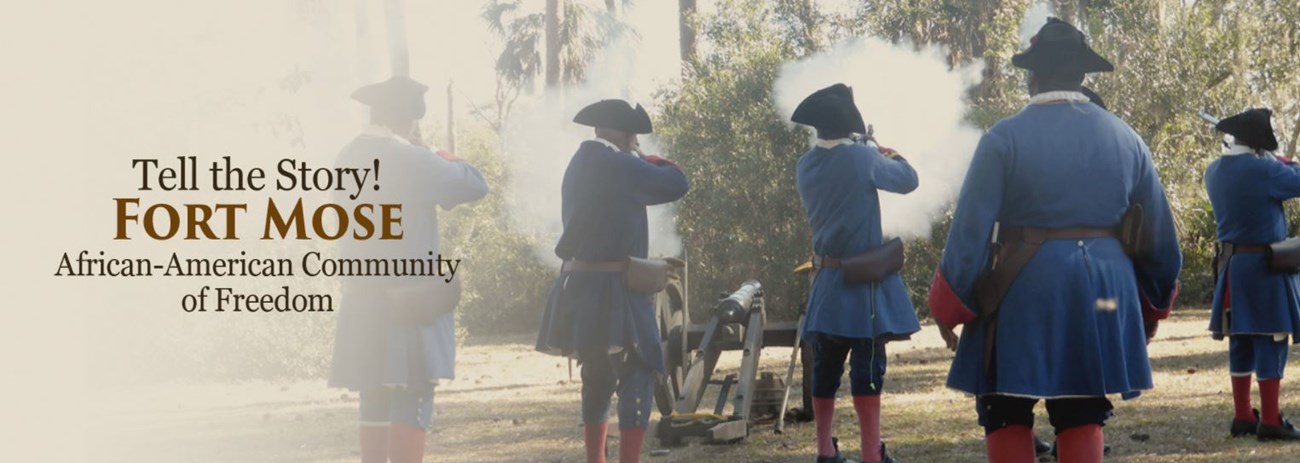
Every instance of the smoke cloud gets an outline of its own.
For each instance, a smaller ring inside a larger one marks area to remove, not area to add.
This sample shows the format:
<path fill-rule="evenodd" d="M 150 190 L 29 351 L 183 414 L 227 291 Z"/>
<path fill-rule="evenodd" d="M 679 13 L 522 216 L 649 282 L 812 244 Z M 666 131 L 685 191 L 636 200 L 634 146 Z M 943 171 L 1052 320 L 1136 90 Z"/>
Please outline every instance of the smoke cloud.
<path fill-rule="evenodd" d="M 881 144 L 898 150 L 919 173 L 919 188 L 906 196 L 881 192 L 882 228 L 885 235 L 912 238 L 928 236 L 931 227 L 958 192 L 981 132 L 964 122 L 968 109 L 964 91 L 979 81 L 982 63 L 949 70 L 942 47 L 929 46 L 916 50 L 910 44 L 894 45 L 871 37 L 851 40 L 805 59 L 784 65 L 774 84 L 774 98 L 781 114 L 789 116 L 803 98 L 816 90 L 841 81 L 853 88 L 856 103 L 868 123 L 874 125 L 876 137 Z"/>
<path fill-rule="evenodd" d="M 564 172 L 573 154 L 583 141 L 593 138 L 593 129 L 573 123 L 572 118 L 582 107 L 602 99 L 619 98 L 642 104 L 651 114 L 655 112 L 651 92 L 676 74 L 676 66 L 656 66 L 637 52 L 643 40 L 632 34 L 625 34 L 597 53 L 597 58 L 587 66 L 587 80 L 579 85 L 546 91 L 538 97 L 516 104 L 503 130 L 510 177 L 506 190 L 508 198 L 510 220 L 515 229 L 536 238 L 534 253 L 538 260 L 558 268 L 560 262 L 553 249 L 562 231 L 560 190 Z M 648 210 L 650 230 L 650 256 L 679 256 L 682 249 L 681 237 L 677 234 L 675 205 L 653 206 Z M 643 135 L 638 138 L 644 152 L 671 158 L 671 153 L 661 152 L 652 135 Z"/>
<path fill-rule="evenodd" d="M 1029 48 L 1030 40 L 1046 22 L 1049 17 L 1057 15 L 1049 3 L 1040 1 L 1036 1 L 1025 11 L 1018 29 L 1020 41 L 1021 49 Z"/>

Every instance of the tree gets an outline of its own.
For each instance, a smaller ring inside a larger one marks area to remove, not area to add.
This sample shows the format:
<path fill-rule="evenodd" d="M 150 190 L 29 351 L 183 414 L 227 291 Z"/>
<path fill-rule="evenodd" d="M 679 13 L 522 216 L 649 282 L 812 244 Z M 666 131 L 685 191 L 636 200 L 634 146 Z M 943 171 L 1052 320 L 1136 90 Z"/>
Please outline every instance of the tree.
<path fill-rule="evenodd" d="M 546 88 L 553 88 L 559 85 L 560 75 L 560 57 L 561 53 L 560 38 L 560 29 L 562 5 L 562 0 L 547 0 L 545 13 L 546 61 Z"/>
<path fill-rule="evenodd" d="M 678 0 L 679 12 L 678 18 L 679 28 L 679 55 L 681 60 L 684 64 L 693 62 L 695 57 L 696 49 L 695 43 L 696 39 L 696 33 L 690 21 L 696 10 L 696 0 Z"/>
<path fill-rule="evenodd" d="M 663 146 L 685 168 L 694 188 L 677 209 L 696 302 L 754 277 L 764 284 L 769 309 L 776 319 L 793 319 L 805 300 L 806 281 L 790 273 L 793 267 L 808 257 L 809 233 L 794 184 L 796 157 L 807 148 L 807 132 L 789 127 L 771 99 L 772 84 L 779 67 L 853 35 L 872 34 L 902 43 L 946 45 L 950 65 L 979 61 L 986 65 L 983 83 L 972 91 L 970 121 L 984 128 L 1020 110 L 1027 101 L 1022 71 L 1009 65 L 1010 56 L 1019 51 L 1019 22 L 1028 0 L 878 0 L 842 18 L 810 8 L 807 0 L 717 0 L 717 14 L 697 13 L 691 22 L 702 44 L 681 85 L 660 93 L 655 132 Z M 1274 122 L 1285 150 L 1296 150 L 1300 128 L 1300 10 L 1277 2 L 1202 0 L 1184 5 L 1176 0 L 1108 1 L 1071 2 L 1078 25 L 1088 34 L 1093 47 L 1116 63 L 1117 73 L 1090 75 L 1088 84 L 1104 96 L 1113 112 L 1132 126 L 1151 148 L 1178 222 L 1185 263 L 1180 301 L 1185 305 L 1202 305 L 1213 292 L 1213 278 L 1209 263 L 1216 238 L 1213 212 L 1206 197 L 1202 172 L 1218 152 L 1217 135 L 1194 115 L 1201 107 L 1223 116 L 1253 105 L 1268 104 L 1276 111 Z M 472 328 L 522 318 L 527 327 L 536 322 L 526 301 L 545 289 L 529 286 L 526 299 L 494 295 L 512 281 L 546 281 L 545 270 L 524 266 L 512 277 L 509 252 L 519 252 L 512 262 L 527 261 L 527 238 L 501 233 L 493 225 L 491 207 L 475 207 L 478 238 L 450 237 L 472 247 L 475 255 L 502 255 L 502 276 L 467 282 L 467 290 L 483 295 L 473 310 Z M 908 264 L 903 274 L 920 315 L 927 315 L 926 294 L 948 230 L 943 220 L 932 228 L 929 238 L 908 242 Z M 533 63 L 533 67 L 498 67 L 532 77 L 539 74 L 541 55 L 532 61 L 505 60 L 506 64 Z M 540 50 L 543 12 L 539 9 L 532 39 L 533 49 L 521 44 L 516 50 Z M 581 74 L 566 72 L 563 78 L 581 78 Z M 527 18 L 529 14 L 513 13 L 508 18 Z M 590 37 L 602 37 L 597 26 Z M 693 305 L 707 311 L 708 303 Z"/>
<path fill-rule="evenodd" d="M 711 42 L 710 53 L 698 57 L 698 63 L 680 87 L 668 91 L 661 99 L 662 113 L 656 123 L 656 133 L 664 148 L 680 161 L 692 183 L 692 191 L 681 202 L 678 211 L 695 301 L 696 310 L 711 310 L 707 297 L 714 292 L 730 290 L 747 279 L 754 278 L 763 283 L 768 311 L 784 319 L 794 319 L 802 305 L 804 288 L 791 271 L 809 255 L 808 230 L 794 182 L 795 158 L 806 149 L 806 135 L 790 129 L 777 113 L 770 93 L 780 64 L 797 57 L 798 43 L 787 38 L 798 33 L 798 20 L 759 0 L 722 0 L 717 7 L 721 13 L 700 18 L 702 38 Z M 708 315 L 702 312 L 691 315 L 698 320 Z"/>
<path fill-rule="evenodd" d="M 594 7 L 574 1 L 555 1 L 557 9 L 563 4 L 563 14 L 550 15 L 551 0 L 544 10 L 529 11 L 524 8 L 522 0 L 491 0 L 484 7 L 481 16 L 488 23 L 489 29 L 503 41 L 502 49 L 496 61 L 496 126 L 501 127 L 510 110 L 521 94 L 533 91 L 538 76 L 544 72 L 548 88 L 581 81 L 585 74 L 585 68 L 604 39 L 622 25 L 614 21 L 598 21 L 598 15 L 609 13 L 596 12 Z M 542 66 L 544 49 L 546 54 L 546 67 Z"/>
<path fill-rule="evenodd" d="M 883 0 L 864 3 L 852 18 L 831 17 L 805 7 L 805 0 L 778 1 L 722 0 L 718 10 L 729 14 L 700 17 L 695 24 L 712 47 L 679 88 L 665 93 L 657 131 L 691 176 L 694 189 L 679 209 L 695 287 L 718 291 L 751 276 L 763 281 L 776 311 L 797 309 L 801 283 L 787 271 L 807 254 L 807 232 L 793 188 L 793 159 L 803 149 L 804 139 L 781 124 L 768 95 L 775 68 L 846 36 L 870 34 L 900 43 L 945 45 L 951 66 L 978 60 L 985 64 L 984 81 L 971 92 L 971 122 L 984 128 L 1018 111 L 1027 101 L 1022 71 L 1009 65 L 1011 55 L 1019 51 L 1019 24 L 1028 0 Z M 1213 213 L 1205 193 L 1202 173 L 1218 152 L 1217 135 L 1194 116 L 1203 107 L 1223 116 L 1252 105 L 1268 104 L 1276 111 L 1274 121 L 1286 152 L 1295 152 L 1300 129 L 1300 9 L 1274 2 L 1148 0 L 1128 2 L 1062 0 L 1052 2 L 1089 35 L 1093 47 L 1116 63 L 1117 73 L 1090 75 L 1088 84 L 1102 94 L 1113 112 L 1129 123 L 1150 146 L 1178 221 L 1185 262 L 1182 284 L 1183 304 L 1207 303 L 1214 289 L 1210 263 L 1216 238 Z M 920 313 L 926 314 L 925 295 L 947 232 L 947 222 L 936 224 L 929 239 L 911 242 L 904 276 Z"/>

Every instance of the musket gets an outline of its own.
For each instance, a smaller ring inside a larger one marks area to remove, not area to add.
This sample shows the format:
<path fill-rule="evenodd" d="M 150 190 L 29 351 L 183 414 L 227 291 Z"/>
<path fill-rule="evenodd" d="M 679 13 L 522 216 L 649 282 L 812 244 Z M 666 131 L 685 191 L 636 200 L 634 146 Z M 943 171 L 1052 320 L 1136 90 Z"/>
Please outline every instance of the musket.
<path fill-rule="evenodd" d="M 866 132 L 862 134 L 853 134 L 849 137 L 853 142 L 871 146 L 879 146 L 874 136 L 874 129 L 873 125 L 868 124 Z"/>
<path fill-rule="evenodd" d="M 1221 119 L 1210 114 L 1203 109 L 1198 112 L 1198 116 L 1209 125 L 1213 128 L 1217 127 Z M 1289 164 L 1290 161 L 1269 151 L 1263 150 L 1258 150 L 1258 154 L 1271 156 Z M 1231 146 L 1227 140 L 1227 135 L 1225 135 L 1221 142 L 1225 148 L 1231 148 Z"/>
<path fill-rule="evenodd" d="M 1221 119 L 1210 114 L 1206 110 L 1202 109 L 1196 114 L 1212 128 L 1216 128 Z M 1226 139 L 1226 134 L 1220 141 L 1225 148 L 1230 148 L 1230 145 Z"/>

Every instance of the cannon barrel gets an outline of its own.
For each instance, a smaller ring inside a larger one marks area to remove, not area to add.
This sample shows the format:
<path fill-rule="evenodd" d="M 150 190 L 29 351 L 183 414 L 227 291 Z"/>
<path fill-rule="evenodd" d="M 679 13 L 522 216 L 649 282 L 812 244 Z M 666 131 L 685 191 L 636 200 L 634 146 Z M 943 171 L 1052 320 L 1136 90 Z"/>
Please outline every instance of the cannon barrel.
<path fill-rule="evenodd" d="M 776 345 L 799 346 L 801 342 L 799 335 L 800 322 L 784 322 L 768 323 L 762 286 L 757 280 L 747 280 L 731 293 L 721 292 L 707 323 L 690 325 L 688 319 L 674 315 L 665 346 L 669 373 L 656 383 L 655 398 L 663 415 L 657 426 L 657 435 L 662 445 L 672 446 L 681 444 L 684 438 L 702 438 L 715 443 L 740 441 L 749 435 L 757 416 L 782 415 L 788 393 L 786 385 L 793 384 L 793 366 L 787 366 L 785 381 L 776 375 L 759 372 L 762 349 Z M 791 354 L 791 365 L 798 360 L 805 364 L 802 386 L 805 397 L 805 409 L 811 409 L 811 359 L 809 350 L 796 348 Z M 724 351 L 741 351 L 740 368 L 720 379 L 715 378 L 719 361 Z M 719 389 L 711 413 L 700 413 L 701 404 L 710 386 Z M 670 298 L 673 305 L 681 304 L 685 299 Z M 669 312 L 685 316 L 685 310 Z"/>
<path fill-rule="evenodd" d="M 743 321 L 745 314 L 752 305 L 755 297 L 760 296 L 762 286 L 757 280 L 747 280 L 735 291 L 721 300 L 716 307 L 715 311 L 724 322 L 739 322 Z"/>

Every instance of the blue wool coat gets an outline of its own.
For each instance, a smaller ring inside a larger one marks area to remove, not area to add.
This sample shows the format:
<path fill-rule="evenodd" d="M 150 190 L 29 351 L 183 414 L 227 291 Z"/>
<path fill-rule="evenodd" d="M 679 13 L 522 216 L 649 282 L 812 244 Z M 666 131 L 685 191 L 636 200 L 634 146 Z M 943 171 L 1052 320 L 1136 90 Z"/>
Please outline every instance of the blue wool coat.
<path fill-rule="evenodd" d="M 1033 104 L 995 125 L 981 138 L 961 191 L 931 296 L 931 310 L 941 323 L 951 324 L 953 312 L 978 311 L 971 297 L 976 278 L 987 269 L 990 238 L 995 221 L 1003 227 L 1100 228 L 1116 227 L 1131 204 L 1140 204 L 1145 210 L 1142 232 L 1149 252 L 1135 261 L 1127 257 L 1118 239 L 1047 240 L 1009 288 L 998 313 L 993 376 L 987 376 L 984 358 L 987 323 L 983 318 L 965 325 L 947 382 L 949 387 L 977 395 L 994 393 L 1041 398 L 1099 396 L 1118 393 L 1130 397 L 1152 387 L 1143 317 L 1162 318 L 1173 301 L 1182 261 L 1172 214 L 1147 147 L 1135 132 L 1117 117 L 1090 103 Z"/>
<path fill-rule="evenodd" d="M 882 244 L 881 220 L 878 190 L 900 193 L 912 192 L 918 185 L 917 173 L 904 159 L 887 159 L 876 148 L 860 144 L 845 143 L 829 148 L 816 146 L 799 159 L 797 169 L 797 186 L 813 235 L 813 250 L 816 255 L 844 258 L 861 254 Z M 843 272 L 837 268 L 818 269 L 809 297 L 804 336 L 820 333 L 850 338 L 891 339 L 904 338 L 919 330 L 919 324 L 907 290 L 898 274 L 894 274 L 879 282 L 849 286 L 843 283 Z"/>
<path fill-rule="evenodd" d="M 564 229 L 554 252 L 563 260 L 618 261 L 631 257 L 646 258 L 648 253 L 648 227 L 646 207 L 670 202 L 684 197 L 689 188 L 686 176 L 677 167 L 656 165 L 597 141 L 583 142 L 567 166 L 562 185 L 562 216 Z M 564 271 L 553 284 L 542 320 L 536 348 L 542 352 L 570 355 L 589 348 L 628 349 L 636 353 L 645 367 L 661 372 L 665 370 L 660 335 L 654 309 L 654 295 L 633 292 L 626 289 L 620 273 Z"/>
<path fill-rule="evenodd" d="M 398 322 L 389 315 L 388 295 L 392 289 L 412 285 L 443 285 L 443 279 L 433 278 L 391 277 L 343 277 L 329 385 L 357 390 L 371 389 L 384 385 L 420 386 L 440 378 L 453 379 L 456 341 L 454 312 L 450 311 L 426 325 Z M 346 146 L 339 155 L 337 165 L 341 167 L 369 166 L 374 158 L 380 160 L 382 172 L 380 191 L 364 191 L 355 201 L 341 195 L 334 200 L 350 210 L 353 203 L 401 204 L 403 240 L 340 240 L 340 252 L 343 258 L 426 258 L 431 251 L 435 257 L 440 253 L 437 208 L 447 209 L 483 198 L 489 188 L 478 170 L 464 161 L 448 162 L 425 147 L 413 145 L 392 136 L 362 135 Z"/>
<path fill-rule="evenodd" d="M 1217 234 L 1220 241 L 1238 244 L 1268 244 L 1287 238 L 1287 227 L 1283 206 L 1283 200 L 1300 197 L 1300 167 L 1283 163 L 1270 156 L 1264 157 L 1248 154 L 1224 156 L 1212 163 L 1205 173 L 1206 185 L 1217 223 Z M 1271 272 L 1267 269 L 1265 253 L 1243 253 L 1231 257 L 1227 270 L 1228 278 L 1218 278 L 1209 330 L 1217 335 L 1256 334 L 1283 334 L 1292 336 L 1292 342 L 1300 342 L 1300 278 L 1293 274 Z M 1224 326 L 1223 317 L 1225 291 L 1230 296 L 1231 326 Z"/>

